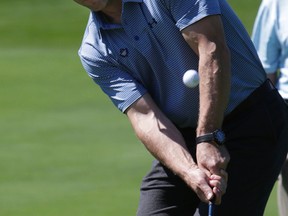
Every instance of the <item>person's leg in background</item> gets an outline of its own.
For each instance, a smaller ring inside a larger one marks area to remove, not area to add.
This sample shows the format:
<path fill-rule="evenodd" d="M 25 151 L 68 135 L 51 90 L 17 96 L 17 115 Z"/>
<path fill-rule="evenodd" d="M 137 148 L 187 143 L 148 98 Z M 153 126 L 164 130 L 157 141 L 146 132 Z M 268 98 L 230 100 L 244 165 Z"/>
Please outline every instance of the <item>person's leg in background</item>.
<path fill-rule="evenodd" d="M 277 198 L 279 214 L 281 216 L 287 216 L 288 214 L 288 154 L 283 165 L 279 178 L 277 192 Z M 286 98 L 285 101 L 288 106 L 288 101 Z M 287 141 L 287 146 L 288 144 L 288 139 Z"/>
<path fill-rule="evenodd" d="M 278 203 L 279 215 L 282 216 L 287 216 L 288 214 L 288 155 L 283 166 L 281 173 L 279 177 L 277 193 Z M 287 142 L 288 144 L 288 139 Z"/>

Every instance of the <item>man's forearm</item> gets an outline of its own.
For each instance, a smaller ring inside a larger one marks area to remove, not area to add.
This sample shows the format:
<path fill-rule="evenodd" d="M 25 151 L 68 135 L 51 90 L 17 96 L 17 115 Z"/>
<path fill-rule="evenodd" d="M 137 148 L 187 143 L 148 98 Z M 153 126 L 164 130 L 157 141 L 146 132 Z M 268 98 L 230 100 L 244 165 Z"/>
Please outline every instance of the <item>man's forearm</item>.
<path fill-rule="evenodd" d="M 226 45 L 224 32 L 220 16 L 215 15 L 207 17 L 182 30 L 182 35 L 188 44 L 199 57 L 199 64 L 198 68 L 199 76 L 199 85 L 200 97 L 198 126 L 197 131 L 197 135 L 211 132 L 217 128 L 221 127 L 223 119 L 224 111 L 227 107 L 230 90 L 230 54 Z"/>
<path fill-rule="evenodd" d="M 198 196 L 203 202 L 208 202 L 213 196 L 213 192 L 211 187 L 209 184 L 209 178 L 198 166 L 193 159 L 186 146 L 183 136 L 170 120 L 162 113 L 154 103 L 150 96 L 146 94 L 131 106 L 126 113 L 138 137 L 152 155 L 178 176 L 185 181 L 185 182 Z"/>
<path fill-rule="evenodd" d="M 204 54 L 200 53 L 199 71 L 200 77 L 199 88 L 200 94 L 199 115 L 197 131 L 197 135 L 199 135 L 212 132 L 216 129 L 221 128 L 224 116 L 224 112 L 228 103 L 229 96 L 230 90 L 230 57 L 228 49 L 224 46 L 218 47 L 214 43 L 212 48 L 209 53 L 207 46 L 204 51 L 203 49 Z"/>
<path fill-rule="evenodd" d="M 170 169 L 176 174 L 182 178 L 185 178 L 185 172 L 191 168 L 196 165 L 187 149 L 184 139 L 179 131 L 169 119 L 165 117 L 163 113 L 153 104 L 151 105 L 151 100 L 150 96 L 146 95 L 138 101 L 136 103 L 127 113 L 131 123 L 137 136 L 153 156 Z M 140 109 L 136 107 L 141 107 Z"/>
<path fill-rule="evenodd" d="M 277 80 L 277 72 L 273 72 L 275 73 L 269 73 L 267 74 L 267 78 L 269 78 L 274 85 L 276 84 Z"/>

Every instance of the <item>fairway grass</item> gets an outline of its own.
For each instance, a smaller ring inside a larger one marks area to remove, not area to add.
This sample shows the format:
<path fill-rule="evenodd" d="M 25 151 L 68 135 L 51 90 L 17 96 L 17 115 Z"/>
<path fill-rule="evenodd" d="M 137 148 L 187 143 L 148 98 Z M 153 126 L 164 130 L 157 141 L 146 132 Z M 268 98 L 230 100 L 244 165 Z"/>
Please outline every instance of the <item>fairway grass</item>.
<path fill-rule="evenodd" d="M 1 92 L 5 93 L 1 98 L 1 117 L 0 135 L 1 139 L 0 164 L 0 203 L 1 215 L 9 216 L 38 215 L 117 215 L 120 211 L 121 215 L 133 215 L 136 210 L 140 180 L 149 165 L 146 161 L 149 156 L 135 138 L 125 116 L 115 109 L 110 102 L 94 85 L 82 69 L 77 56 L 72 50 L 44 49 L 26 49 L 5 50 L 5 55 L 0 51 L 0 58 L 4 60 L 7 72 L 1 82 Z M 14 59 L 18 59 L 17 64 Z"/>
<path fill-rule="evenodd" d="M 118 111 L 86 74 L 81 65 L 77 53 L 88 16 L 88 11 L 71 1 L 63 1 L 53 0 L 47 1 L 29 0 L 25 1 L 19 0 L 12 1 L 1 0 L 0 25 L 1 29 L 0 40 L 0 94 L 0 216 L 130 216 L 135 215 L 138 201 L 140 181 L 143 175 L 148 171 L 152 157 L 148 154 L 143 146 L 136 138 L 125 116 Z M 266 212 L 265 216 L 276 216 L 276 201 L 274 192 Z M 252 14 L 257 10 L 255 8 L 248 11 L 244 9 L 239 9 L 239 14 L 247 13 Z M 240 6 L 244 8 L 252 3 L 246 0 Z M 233 0 L 233 6 L 237 5 L 239 1 Z M 251 18 L 247 22 L 251 26 Z"/>

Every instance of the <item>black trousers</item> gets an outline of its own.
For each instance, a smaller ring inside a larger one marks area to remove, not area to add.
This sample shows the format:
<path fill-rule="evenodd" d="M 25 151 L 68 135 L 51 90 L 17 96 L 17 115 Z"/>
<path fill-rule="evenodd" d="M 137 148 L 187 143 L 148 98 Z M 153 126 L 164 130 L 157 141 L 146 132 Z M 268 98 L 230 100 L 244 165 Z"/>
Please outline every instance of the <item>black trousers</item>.
<path fill-rule="evenodd" d="M 267 81 L 257 89 L 229 115 L 225 118 L 222 129 L 225 131 L 227 138 L 226 146 L 230 154 L 231 159 L 227 169 L 229 177 L 227 191 L 222 200 L 222 204 L 216 207 L 215 211 L 215 215 L 228 216 L 262 216 L 264 212 L 266 204 L 272 189 L 287 155 L 288 125 L 288 110 L 286 105 L 276 89 L 271 84 Z M 151 171 L 144 177 L 142 182 L 140 199 L 137 216 L 193 216 L 198 207 L 200 215 L 207 215 L 207 205 L 200 202 L 196 194 L 178 177 L 156 160 L 153 163 Z M 195 159 L 195 129 L 191 128 L 179 129 L 184 137 L 191 154 Z"/>

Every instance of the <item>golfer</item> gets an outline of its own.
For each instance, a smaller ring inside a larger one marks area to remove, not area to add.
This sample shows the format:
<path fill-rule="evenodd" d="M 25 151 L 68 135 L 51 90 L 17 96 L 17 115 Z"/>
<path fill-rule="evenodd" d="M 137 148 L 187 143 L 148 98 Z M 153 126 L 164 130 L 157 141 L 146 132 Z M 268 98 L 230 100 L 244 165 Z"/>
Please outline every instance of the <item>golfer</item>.
<path fill-rule="evenodd" d="M 88 7 L 91 11 L 87 26 L 79 53 L 83 65 L 88 74 L 101 88 L 121 112 L 127 115 L 137 136 L 147 149 L 155 158 L 150 171 L 143 179 L 137 216 L 191 216 L 199 205 L 213 200 L 217 206 L 215 210 L 216 215 L 227 216 L 258 216 L 263 215 L 266 203 L 287 154 L 288 124 L 287 107 L 278 92 L 267 78 L 252 42 L 244 27 L 225 0 L 74 0 L 79 4 Z M 199 85 L 193 88 L 186 87 L 181 80 L 187 70 L 196 70 L 199 74 Z M 200 208 L 200 214 L 204 215 L 205 208 Z"/>

